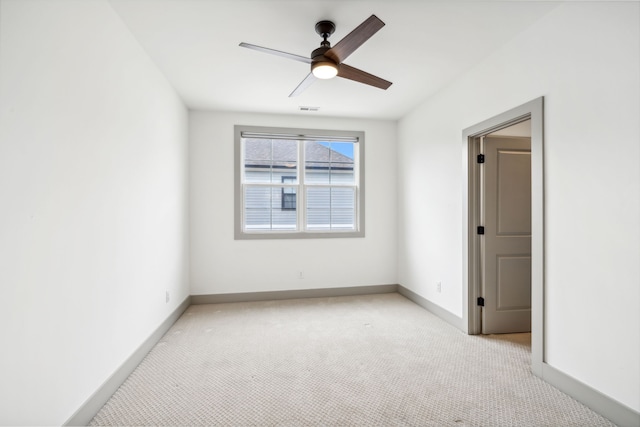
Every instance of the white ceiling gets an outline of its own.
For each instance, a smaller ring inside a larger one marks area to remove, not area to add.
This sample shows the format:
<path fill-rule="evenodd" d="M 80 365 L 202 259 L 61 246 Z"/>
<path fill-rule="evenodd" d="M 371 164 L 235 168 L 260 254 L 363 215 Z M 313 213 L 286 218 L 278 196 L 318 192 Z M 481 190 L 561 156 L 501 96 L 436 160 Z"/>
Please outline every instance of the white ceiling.
<path fill-rule="evenodd" d="M 507 42 L 557 5 L 557 2 L 496 1 L 340 0 L 110 0 L 111 4 L 151 58 L 175 88 L 189 108 L 196 109 L 394 119 L 400 118 L 415 106 Z M 287 97 L 310 70 L 307 64 L 239 47 L 240 41 L 306 56 L 319 46 L 321 39 L 314 31 L 315 22 L 326 19 L 332 20 L 338 28 L 330 40 L 334 45 L 371 14 L 375 14 L 387 24 L 344 62 L 394 83 L 387 91 L 340 78 L 316 82 L 299 97 Z M 321 107 L 318 112 L 299 112 L 299 106 Z"/>

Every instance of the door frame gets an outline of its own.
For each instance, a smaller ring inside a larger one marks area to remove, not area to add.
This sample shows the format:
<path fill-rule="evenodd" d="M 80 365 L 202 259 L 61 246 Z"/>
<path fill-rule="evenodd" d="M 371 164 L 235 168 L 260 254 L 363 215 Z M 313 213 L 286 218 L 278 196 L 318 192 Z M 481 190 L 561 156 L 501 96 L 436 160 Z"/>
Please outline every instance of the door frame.
<path fill-rule="evenodd" d="M 481 311 L 476 299 L 480 296 L 480 237 L 475 233 L 480 223 L 479 195 L 480 191 L 479 167 L 477 161 L 480 148 L 477 142 L 480 137 L 529 119 L 531 120 L 531 180 L 532 184 L 531 251 L 531 276 L 532 300 L 531 304 L 532 328 L 531 334 L 532 346 L 532 370 L 535 375 L 542 376 L 542 367 L 545 359 L 544 298 L 544 214 L 543 136 L 544 130 L 543 122 L 544 98 L 540 97 L 463 130 L 463 151 L 464 155 L 463 180 L 463 280 L 463 317 L 463 326 L 468 334 L 481 334 Z"/>

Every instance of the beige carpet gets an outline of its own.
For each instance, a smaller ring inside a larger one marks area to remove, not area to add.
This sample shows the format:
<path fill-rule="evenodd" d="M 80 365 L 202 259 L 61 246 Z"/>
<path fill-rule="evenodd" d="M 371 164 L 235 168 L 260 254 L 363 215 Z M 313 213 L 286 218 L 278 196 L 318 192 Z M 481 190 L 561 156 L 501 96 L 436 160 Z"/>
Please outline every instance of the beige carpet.
<path fill-rule="evenodd" d="M 94 418 L 91 425 L 334 426 L 610 426 L 611 422 L 530 374 L 530 334 L 491 336 L 467 336 L 398 294 L 191 306 Z"/>

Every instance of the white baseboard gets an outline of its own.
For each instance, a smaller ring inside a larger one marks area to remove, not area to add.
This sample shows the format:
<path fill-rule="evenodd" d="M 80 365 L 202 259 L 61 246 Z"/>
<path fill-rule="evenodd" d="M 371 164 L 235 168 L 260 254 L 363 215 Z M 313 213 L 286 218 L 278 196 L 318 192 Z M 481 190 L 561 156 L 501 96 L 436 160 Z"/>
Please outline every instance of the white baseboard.
<path fill-rule="evenodd" d="M 464 331 L 463 324 L 463 319 L 424 298 L 412 291 L 398 284 L 397 292 L 404 296 L 413 302 L 417 304 L 446 322 L 459 329 Z"/>
<path fill-rule="evenodd" d="M 198 295 L 191 295 L 191 304 L 208 304 L 238 302 L 245 302 L 292 299 L 307 298 L 330 297 L 391 293 L 397 292 L 397 285 L 380 285 L 349 287 L 294 290 L 272 291 L 241 293 L 216 294 Z"/>
<path fill-rule="evenodd" d="M 104 405 L 119 387 L 136 368 L 148 353 L 191 304 L 191 297 L 187 297 L 134 352 L 85 402 L 64 424 L 66 426 L 84 426 L 88 425 L 95 415 Z"/>
<path fill-rule="evenodd" d="M 614 423 L 618 426 L 623 427 L 640 427 L 640 413 L 609 397 L 553 367 L 543 362 L 542 379 L 550 384 Z"/>

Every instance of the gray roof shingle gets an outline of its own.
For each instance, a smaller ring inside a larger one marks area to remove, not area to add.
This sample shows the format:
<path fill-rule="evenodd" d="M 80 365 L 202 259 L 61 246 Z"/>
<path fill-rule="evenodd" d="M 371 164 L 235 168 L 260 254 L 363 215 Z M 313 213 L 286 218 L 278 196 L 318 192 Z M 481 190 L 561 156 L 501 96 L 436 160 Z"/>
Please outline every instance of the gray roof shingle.
<path fill-rule="evenodd" d="M 271 144 L 272 140 L 258 139 L 245 139 L 245 165 L 257 167 L 263 166 L 270 166 L 290 168 L 295 166 L 297 159 L 297 142 L 288 140 L 278 140 L 278 144 Z M 307 141 L 305 149 L 306 168 L 322 168 L 329 167 L 330 163 L 332 168 L 353 168 L 354 160 L 316 141 Z"/>

